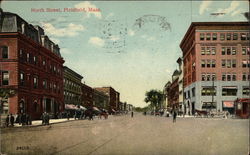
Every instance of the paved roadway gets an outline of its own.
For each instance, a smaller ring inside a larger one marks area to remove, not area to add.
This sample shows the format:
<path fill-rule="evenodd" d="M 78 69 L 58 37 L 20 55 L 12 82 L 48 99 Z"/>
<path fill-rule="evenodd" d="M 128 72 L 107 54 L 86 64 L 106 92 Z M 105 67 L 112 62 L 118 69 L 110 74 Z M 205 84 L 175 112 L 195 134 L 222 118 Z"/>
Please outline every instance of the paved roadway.
<path fill-rule="evenodd" d="M 210 118 L 178 118 L 176 123 L 172 123 L 172 118 L 149 116 L 145 116 L 136 113 L 134 118 L 130 118 L 130 115 L 118 116 L 112 116 L 107 120 L 103 120 L 95 119 L 94 121 L 84 120 L 80 120 L 46 126 L 20 128 L 2 129 L 1 134 L 1 152 L 4 154 L 32 154 L 37 155 L 41 154 L 56 155 L 64 154 L 97 155 L 247 155 L 249 146 L 249 120 Z"/>

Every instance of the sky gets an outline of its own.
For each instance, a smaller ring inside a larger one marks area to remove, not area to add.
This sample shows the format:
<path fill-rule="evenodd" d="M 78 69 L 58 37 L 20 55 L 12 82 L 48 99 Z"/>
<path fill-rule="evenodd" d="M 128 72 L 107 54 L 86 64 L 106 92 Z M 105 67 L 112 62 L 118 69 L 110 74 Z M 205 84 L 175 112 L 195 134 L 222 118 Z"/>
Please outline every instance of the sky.
<path fill-rule="evenodd" d="M 137 106 L 143 107 L 147 105 L 144 101 L 146 91 L 153 89 L 162 90 L 165 84 L 171 80 L 171 75 L 178 67 L 176 60 L 183 55 L 179 45 L 188 28 L 192 22 L 247 21 L 242 13 L 249 11 L 249 4 L 247 0 L 241 1 L 231 1 L 226 1 L 128 1 L 44 1 L 2 1 L 1 6 L 4 11 L 16 13 L 25 20 L 34 25 L 39 25 L 44 28 L 46 34 L 53 41 L 59 45 L 61 53 L 65 61 L 65 65 L 82 75 L 84 78 L 82 82 L 92 87 L 96 87 L 111 86 L 120 93 L 120 101 Z M 86 12 L 64 12 L 64 8 L 84 8 Z M 60 9 L 61 12 L 46 12 L 46 8 L 51 9 Z M 45 12 L 34 12 L 34 9 L 39 10 L 43 9 Z M 217 15 L 211 15 L 211 13 L 224 13 Z M 95 9 L 97 11 L 89 10 L 89 8 Z"/>

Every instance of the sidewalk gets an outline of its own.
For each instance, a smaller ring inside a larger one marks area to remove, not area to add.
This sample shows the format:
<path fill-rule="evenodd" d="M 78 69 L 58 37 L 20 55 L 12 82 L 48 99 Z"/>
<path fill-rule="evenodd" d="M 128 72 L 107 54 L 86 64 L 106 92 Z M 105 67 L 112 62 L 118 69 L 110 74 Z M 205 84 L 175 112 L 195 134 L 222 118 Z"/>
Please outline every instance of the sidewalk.
<path fill-rule="evenodd" d="M 32 125 L 25 125 L 23 126 L 18 124 L 20 123 L 16 123 L 15 122 L 14 127 L 32 127 L 39 126 L 43 126 L 42 121 L 43 120 L 34 120 L 33 122 L 32 120 Z M 49 125 L 54 124 L 66 122 L 78 120 L 78 119 L 71 118 L 68 120 L 67 118 L 63 118 L 61 119 L 50 119 L 49 123 L 51 124 Z"/>

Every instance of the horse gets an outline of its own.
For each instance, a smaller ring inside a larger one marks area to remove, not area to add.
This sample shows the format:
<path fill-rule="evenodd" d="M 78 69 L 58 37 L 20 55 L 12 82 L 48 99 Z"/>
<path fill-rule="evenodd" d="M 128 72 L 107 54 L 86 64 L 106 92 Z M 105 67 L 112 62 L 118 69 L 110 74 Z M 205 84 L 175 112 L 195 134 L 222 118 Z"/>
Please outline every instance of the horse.
<path fill-rule="evenodd" d="M 84 118 L 85 120 L 88 116 L 89 120 L 93 120 L 93 111 L 90 109 L 89 109 L 85 111 L 84 114 Z"/>
<path fill-rule="evenodd" d="M 104 119 L 106 119 L 108 118 L 108 113 L 106 112 L 101 112 L 99 115 L 100 120 L 101 119 L 103 115 Z"/>

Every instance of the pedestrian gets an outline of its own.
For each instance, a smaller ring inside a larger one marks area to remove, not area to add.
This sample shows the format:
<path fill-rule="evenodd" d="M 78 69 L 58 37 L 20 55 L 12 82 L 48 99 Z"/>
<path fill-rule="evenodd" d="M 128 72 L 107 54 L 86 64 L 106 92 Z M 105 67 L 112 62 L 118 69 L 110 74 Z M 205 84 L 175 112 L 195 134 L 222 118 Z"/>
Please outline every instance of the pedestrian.
<path fill-rule="evenodd" d="M 14 117 L 11 113 L 10 118 L 10 122 L 11 126 L 14 126 Z"/>
<path fill-rule="evenodd" d="M 45 112 L 43 112 L 43 114 L 41 116 L 42 121 L 42 125 L 46 124 L 45 123 Z"/>
<path fill-rule="evenodd" d="M 67 112 L 66 116 L 67 114 L 67 120 L 69 120 L 70 116 L 69 112 Z"/>
<path fill-rule="evenodd" d="M 133 114 L 134 115 L 132 110 L 131 115 L 132 119 L 133 118 Z"/>
<path fill-rule="evenodd" d="M 10 126 L 9 125 L 10 117 L 11 116 L 7 115 L 6 120 L 6 127 Z"/>
<path fill-rule="evenodd" d="M 50 117 L 48 113 L 46 113 L 46 124 L 49 125 L 49 123 Z"/>
<path fill-rule="evenodd" d="M 176 122 L 177 113 L 174 109 L 173 112 L 173 123 Z"/>
<path fill-rule="evenodd" d="M 21 122 L 22 126 L 24 126 L 26 122 L 26 114 L 24 113 L 22 114 L 21 115 Z"/>
<path fill-rule="evenodd" d="M 25 124 L 28 125 L 29 125 L 29 120 L 30 118 L 28 114 L 26 114 Z"/>

